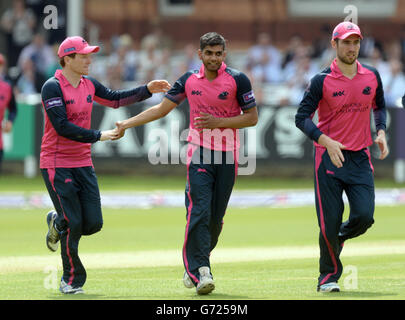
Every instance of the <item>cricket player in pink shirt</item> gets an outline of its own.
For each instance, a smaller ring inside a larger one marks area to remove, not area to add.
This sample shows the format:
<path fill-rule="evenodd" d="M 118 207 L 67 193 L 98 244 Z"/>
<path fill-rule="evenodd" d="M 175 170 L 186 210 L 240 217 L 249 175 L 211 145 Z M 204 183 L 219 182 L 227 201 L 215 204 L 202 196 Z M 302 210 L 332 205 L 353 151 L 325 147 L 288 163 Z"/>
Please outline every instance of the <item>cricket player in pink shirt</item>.
<path fill-rule="evenodd" d="M 5 74 L 6 60 L 4 56 L 0 53 L 0 173 L 3 156 L 3 132 L 7 133 L 12 131 L 14 121 L 16 117 L 17 113 L 17 107 L 16 102 L 11 83 L 5 79 L 4 74 Z M 6 110 L 8 110 L 7 120 L 3 122 L 5 115 Z"/>
<path fill-rule="evenodd" d="M 190 106 L 190 122 L 188 139 L 187 162 L 187 180 L 185 194 L 185 203 L 187 211 L 187 219 L 183 252 L 183 259 L 185 270 L 183 281 L 186 287 L 191 288 L 196 287 L 197 294 L 209 294 L 215 287 L 210 267 L 209 253 L 216 247 L 223 223 L 223 219 L 234 184 L 238 168 L 239 136 L 238 129 L 256 125 L 258 118 L 255 99 L 250 82 L 246 75 L 237 70 L 227 67 L 224 61 L 226 56 L 225 39 L 219 33 L 211 32 L 200 37 L 200 48 L 198 52 L 202 64 L 200 70 L 190 70 L 178 79 L 160 104 L 154 106 L 134 117 L 117 123 L 118 128 L 122 135 L 126 129 L 142 125 L 165 116 L 187 98 Z"/>
<path fill-rule="evenodd" d="M 295 118 L 296 126 L 315 142 L 315 191 L 316 207 L 320 231 L 319 235 L 320 255 L 320 273 L 317 290 L 321 292 L 335 292 L 341 290 L 337 283 L 343 271 L 340 255 L 345 241 L 363 234 L 374 222 L 375 197 L 373 168 L 368 147 L 373 144 L 370 127 L 370 113 L 373 112 L 377 135 L 375 141 L 381 152 L 380 159 L 386 158 L 389 153 L 385 136 L 386 122 L 386 113 L 383 88 L 380 76 L 376 69 L 361 63 L 357 60 L 362 36 L 360 29 L 355 23 L 343 22 L 334 27 L 331 44 L 336 51 L 336 57 L 330 66 L 313 77 L 302 99 Z M 342 222 L 344 207 L 343 190 L 346 194 L 350 205 L 350 214 L 347 221 Z M 316 126 L 311 119 L 317 110 L 319 121 Z"/>
<path fill-rule="evenodd" d="M 148 98 L 154 93 L 165 92 L 170 88 L 170 84 L 164 80 L 154 80 L 145 85 L 134 89 L 114 91 L 105 87 L 99 82 L 88 75 L 93 53 L 100 51 L 98 46 L 91 46 L 81 37 L 75 36 L 66 38 L 60 45 L 58 52 L 62 69 L 55 72 L 55 76 L 46 81 L 41 90 L 42 103 L 45 111 L 45 123 L 40 156 L 40 167 L 42 175 L 56 211 L 50 211 L 47 215 L 48 232 L 46 238 L 46 244 L 51 251 L 56 251 L 60 240 L 63 269 L 63 273 L 60 285 L 60 291 L 65 294 L 74 294 L 83 293 L 83 286 L 86 280 L 86 271 L 78 255 L 78 247 L 81 236 L 93 234 L 101 230 L 103 224 L 99 188 L 91 157 L 91 143 L 118 138 L 118 129 L 102 131 L 91 129 L 91 115 L 94 101 L 109 107 L 116 108 L 138 102 Z"/>

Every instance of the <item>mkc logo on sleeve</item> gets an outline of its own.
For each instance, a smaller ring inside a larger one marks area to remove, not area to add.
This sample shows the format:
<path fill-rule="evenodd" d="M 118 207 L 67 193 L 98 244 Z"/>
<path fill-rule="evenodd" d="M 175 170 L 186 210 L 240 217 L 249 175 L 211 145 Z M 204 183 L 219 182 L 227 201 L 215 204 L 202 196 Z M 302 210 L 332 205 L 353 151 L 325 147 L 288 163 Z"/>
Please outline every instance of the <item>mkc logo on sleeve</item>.
<path fill-rule="evenodd" d="M 255 99 L 253 91 L 250 91 L 244 94 L 243 95 L 243 99 L 245 103 L 252 101 Z"/>
<path fill-rule="evenodd" d="M 47 110 L 54 107 L 59 106 L 63 106 L 63 101 L 61 97 L 55 97 L 57 98 L 52 98 L 45 101 L 44 104 L 46 110 Z"/>

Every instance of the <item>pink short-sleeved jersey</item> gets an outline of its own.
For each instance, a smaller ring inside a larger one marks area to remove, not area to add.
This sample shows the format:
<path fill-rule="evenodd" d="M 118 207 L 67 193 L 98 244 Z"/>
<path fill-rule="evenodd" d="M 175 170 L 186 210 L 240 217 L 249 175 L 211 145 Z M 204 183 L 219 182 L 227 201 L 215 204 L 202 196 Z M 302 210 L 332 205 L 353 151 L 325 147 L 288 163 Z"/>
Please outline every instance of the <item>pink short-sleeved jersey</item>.
<path fill-rule="evenodd" d="M 210 81 L 204 76 L 204 65 L 201 66 L 200 70 L 189 71 L 178 79 L 170 91 L 166 94 L 166 98 L 178 104 L 187 98 L 190 106 L 190 124 L 189 129 L 188 142 L 210 149 L 220 151 L 230 151 L 237 150 L 240 145 L 238 129 L 224 128 L 220 128 L 211 130 L 207 129 L 200 133 L 195 129 L 193 124 L 196 117 L 200 116 L 200 112 L 208 113 L 216 117 L 234 117 L 241 114 L 242 111 L 256 106 L 255 100 L 250 81 L 242 72 L 228 68 L 224 62 L 218 71 L 218 75 L 214 80 Z"/>

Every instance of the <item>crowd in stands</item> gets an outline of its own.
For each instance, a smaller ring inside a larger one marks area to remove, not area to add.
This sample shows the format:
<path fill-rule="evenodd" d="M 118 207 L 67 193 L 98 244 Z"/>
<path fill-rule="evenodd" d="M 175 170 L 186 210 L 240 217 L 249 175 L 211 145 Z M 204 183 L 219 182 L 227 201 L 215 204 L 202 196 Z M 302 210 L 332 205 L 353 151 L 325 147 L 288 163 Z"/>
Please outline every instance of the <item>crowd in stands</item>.
<path fill-rule="evenodd" d="M 249 74 L 259 92 L 266 85 L 273 85 L 273 91 L 267 90 L 265 94 L 273 94 L 280 97 L 276 100 L 278 105 L 298 105 L 310 80 L 315 74 L 328 67 L 335 57 L 335 52 L 330 43 L 331 29 L 324 25 L 323 38 L 317 39 L 311 44 L 305 44 L 298 35 L 291 38 L 285 50 L 280 50 L 272 43 L 270 35 L 265 33 L 259 34 L 256 43 L 247 51 L 245 69 Z M 392 107 L 401 107 L 400 100 L 405 92 L 405 28 L 403 37 L 390 43 L 380 43 L 369 35 L 362 40 L 359 56 L 359 61 L 374 67 L 379 71 L 384 89 L 386 104 Z"/>
<path fill-rule="evenodd" d="M 311 77 L 330 65 L 336 53 L 330 45 L 331 26 L 323 26 L 322 37 L 309 44 L 304 42 L 298 34 L 290 38 L 288 45 L 282 49 L 273 42 L 269 33 L 259 33 L 255 44 L 248 49 L 228 52 L 227 64 L 245 72 L 251 79 L 259 104 L 290 105 L 298 105 Z M 161 28 L 157 27 L 142 39 L 134 39 L 128 34 L 117 35 L 106 41 L 100 41 L 101 51 L 93 56 L 91 74 L 111 89 L 121 89 L 147 82 L 153 79 L 166 79 L 172 83 L 187 70 L 200 68 L 200 62 L 197 55 L 198 42 L 186 44 L 183 49 L 174 49 L 173 41 L 165 35 Z M 36 29 L 41 13 L 34 9 L 42 0 L 15 0 L 12 7 L 0 15 L 0 28 L 7 36 L 7 56 L 9 71 L 7 75 L 12 81 L 17 94 L 30 94 L 39 92 L 44 81 L 53 75 L 56 69 L 60 68 L 56 52 L 59 44 L 64 38 L 64 34 L 53 30 Z M 399 101 L 405 92 L 405 27 L 404 33 L 397 41 L 390 43 L 380 43 L 364 30 L 366 37 L 362 40 L 359 60 L 376 68 L 380 73 L 384 88 L 386 102 L 388 106 L 400 106 Z"/>
<path fill-rule="evenodd" d="M 23 94 L 34 94 L 39 93 L 44 82 L 51 76 L 59 66 L 56 53 L 59 44 L 64 38 L 65 30 L 64 25 L 66 21 L 63 10 L 59 10 L 58 14 L 58 18 L 60 29 L 50 31 L 43 28 L 40 22 L 43 15 L 44 0 L 12 0 L 12 6 L 4 11 L 0 16 L 0 29 L 4 37 L 6 48 L 5 52 L 1 52 L 6 57 L 8 70 L 5 75 L 0 75 L 8 79 L 13 84 L 16 95 Z M 50 0 L 45 3 L 57 5 L 63 2 L 62 0 Z"/>

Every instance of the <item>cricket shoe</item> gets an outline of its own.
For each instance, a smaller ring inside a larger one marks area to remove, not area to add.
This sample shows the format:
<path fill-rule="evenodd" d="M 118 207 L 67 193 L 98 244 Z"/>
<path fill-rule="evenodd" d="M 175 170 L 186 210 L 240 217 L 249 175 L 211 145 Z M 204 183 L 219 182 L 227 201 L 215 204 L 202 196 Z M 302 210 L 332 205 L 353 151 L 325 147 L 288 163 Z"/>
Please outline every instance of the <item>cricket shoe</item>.
<path fill-rule="evenodd" d="M 73 287 L 65 282 L 62 277 L 59 289 L 60 292 L 64 294 L 84 294 L 84 289 L 83 291 L 82 287 Z"/>
<path fill-rule="evenodd" d="M 202 295 L 208 294 L 212 292 L 215 288 L 215 286 L 213 278 L 210 272 L 210 268 L 205 266 L 199 268 L 200 278 L 199 282 L 196 288 L 196 290 L 197 294 Z"/>
<path fill-rule="evenodd" d="M 46 236 L 46 242 L 47 246 L 50 251 L 55 252 L 58 248 L 58 243 L 60 239 L 60 236 L 58 232 L 55 227 L 55 221 L 57 217 L 57 213 L 56 212 L 52 210 L 52 211 L 48 212 L 46 220 L 47 222 L 48 228 L 48 232 Z"/>
<path fill-rule="evenodd" d="M 183 277 L 183 283 L 186 288 L 193 288 L 194 286 L 194 285 L 191 279 L 185 270 Z"/>
<path fill-rule="evenodd" d="M 324 293 L 333 292 L 340 292 L 340 288 L 338 284 L 335 282 L 330 282 L 322 285 L 318 285 L 317 290 L 319 292 L 326 292 Z"/>

